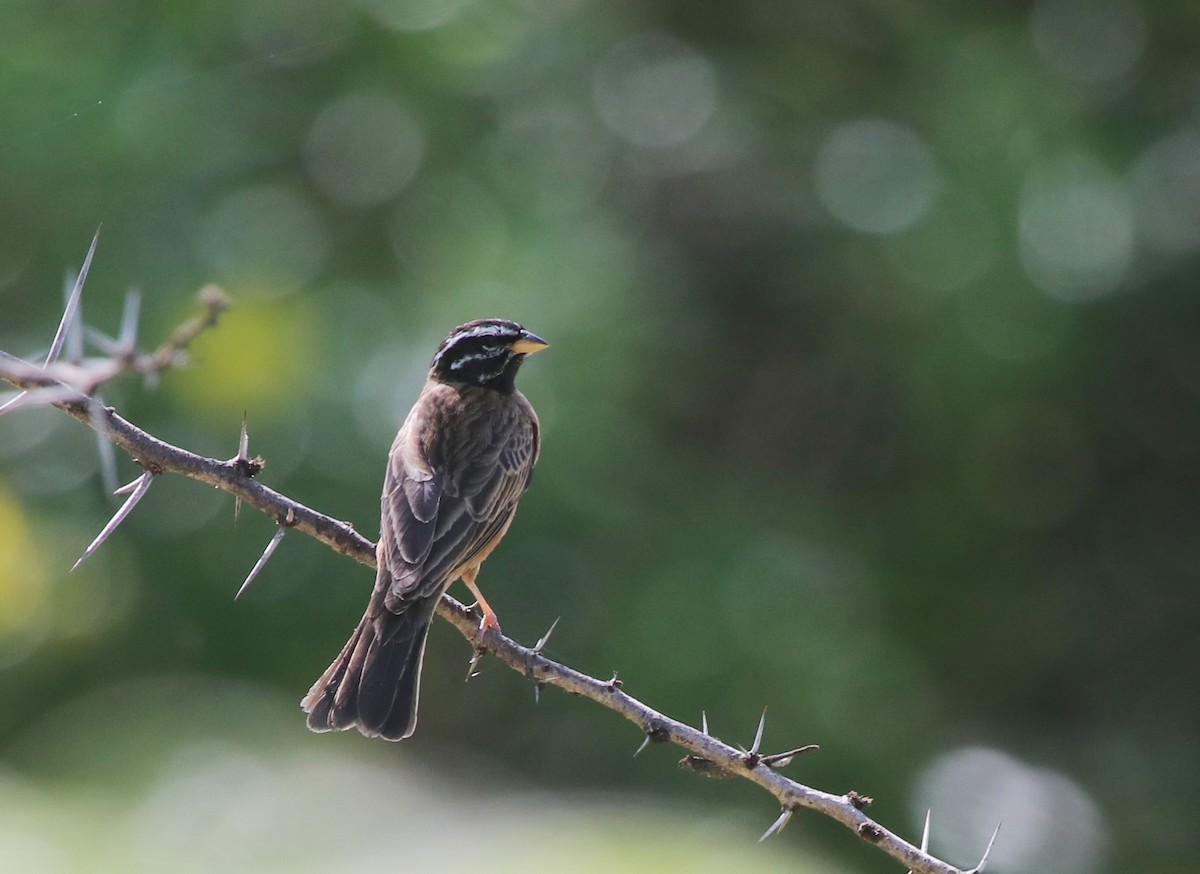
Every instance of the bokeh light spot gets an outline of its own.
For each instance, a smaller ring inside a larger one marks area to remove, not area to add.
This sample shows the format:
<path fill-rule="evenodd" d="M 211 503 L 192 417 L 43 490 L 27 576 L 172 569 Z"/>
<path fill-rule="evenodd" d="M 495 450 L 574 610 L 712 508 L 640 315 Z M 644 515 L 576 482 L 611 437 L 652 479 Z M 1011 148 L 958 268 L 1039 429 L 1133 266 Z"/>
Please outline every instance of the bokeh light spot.
<path fill-rule="evenodd" d="M 0 640 L 23 632 L 36 615 L 45 597 L 45 571 L 38 552 L 31 538 L 24 510 L 13 494 L 0 481 Z"/>
<path fill-rule="evenodd" d="M 287 187 L 264 185 L 239 191 L 227 197 L 206 219 L 198 244 L 201 255 L 216 273 L 215 279 L 222 283 L 245 285 L 245 292 L 259 296 L 279 296 L 292 293 L 314 277 L 324 264 L 329 246 L 327 232 L 318 213 L 306 197 Z"/>
<path fill-rule="evenodd" d="M 513 203 L 532 208 L 545 215 L 558 216 L 582 212 L 594 205 L 603 188 L 608 155 L 612 148 L 611 140 L 601 135 L 593 115 L 581 112 L 573 104 L 548 102 L 509 113 L 487 145 L 487 160 L 490 179 Z"/>
<path fill-rule="evenodd" d="M 717 105 L 716 77 L 710 62 L 695 50 L 669 35 L 654 33 L 635 36 L 617 45 L 597 66 L 593 80 L 593 98 L 600 117 L 609 129 L 631 144 L 649 148 L 668 148 L 683 144 L 699 133 L 710 119 Z"/>
<path fill-rule="evenodd" d="M 922 820 L 927 810 L 934 811 L 935 848 L 941 858 L 977 859 L 997 826 L 1004 823 L 989 860 L 989 867 L 1010 874 L 1043 874 L 1088 874 L 1099 870 L 1107 847 L 1105 818 L 1093 800 L 1080 786 L 1058 772 L 1032 767 L 1002 752 L 986 748 L 965 748 L 945 754 L 931 763 L 921 776 L 914 805 Z"/>
<path fill-rule="evenodd" d="M 284 302 L 244 300 L 235 296 L 235 305 L 222 316 L 219 329 L 206 332 L 194 343 L 190 366 L 172 374 L 180 403 L 201 414 L 217 417 L 235 427 L 245 412 L 257 418 L 275 415 L 302 402 L 304 381 L 311 375 L 320 357 L 315 351 L 320 335 L 314 314 L 303 301 L 291 300 Z"/>
<path fill-rule="evenodd" d="M 1200 133 L 1190 131 L 1155 142 L 1138 157 L 1131 173 L 1131 183 L 1141 238 L 1162 251 L 1184 254 L 1200 249 Z"/>
<path fill-rule="evenodd" d="M 324 108 L 314 121 L 305 142 L 305 158 L 308 172 L 320 190 L 337 202 L 353 207 L 368 207 L 382 203 L 398 195 L 416 175 L 424 153 L 425 141 L 422 127 L 404 107 L 386 95 L 369 93 L 350 93 L 342 96 Z"/>
<path fill-rule="evenodd" d="M 1100 85 L 1121 77 L 1130 71 L 1140 59 L 1146 43 L 1146 23 L 1140 8 L 1128 0 L 1043 0 L 1034 7 L 1031 23 L 1033 41 L 1039 55 L 1046 65 L 1068 79 L 1090 85 Z"/>
<path fill-rule="evenodd" d="M 891 234 L 905 229 L 924 216 L 933 202 L 940 186 L 939 174 L 931 148 L 909 127 L 886 120 L 861 120 L 844 124 L 831 132 L 822 144 L 815 159 L 814 169 L 817 192 L 823 204 L 837 219 L 857 230 L 874 234 Z"/>
<path fill-rule="evenodd" d="M 1122 185 L 1093 161 L 1082 156 L 1070 156 L 1035 169 L 1028 177 L 1022 194 L 1019 215 L 1019 241 L 1022 264 L 1032 281 L 1048 295 L 1059 300 L 1076 303 L 1090 301 L 1115 291 L 1125 279 L 1134 253 L 1134 231 L 1131 205 Z"/>

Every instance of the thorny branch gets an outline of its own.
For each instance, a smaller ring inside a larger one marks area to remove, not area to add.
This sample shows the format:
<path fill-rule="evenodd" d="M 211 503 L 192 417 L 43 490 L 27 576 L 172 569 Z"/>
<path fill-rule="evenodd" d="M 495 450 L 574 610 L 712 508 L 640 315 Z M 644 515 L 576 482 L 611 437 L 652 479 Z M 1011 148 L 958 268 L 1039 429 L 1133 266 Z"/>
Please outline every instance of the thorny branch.
<path fill-rule="evenodd" d="M 121 344 L 113 343 L 110 357 L 60 365 L 54 362 L 54 351 L 42 367 L 0 351 L 0 377 L 33 397 L 25 405 L 54 405 L 126 451 L 145 472 L 121 492 L 131 491 L 129 498 L 85 554 L 90 554 L 136 504 L 158 474 L 175 473 L 220 488 L 273 518 L 281 526 L 243 588 L 265 563 L 287 529 L 300 531 L 369 567 L 376 567 L 375 546 L 348 524 L 318 512 L 254 480 L 265 462 L 248 457 L 244 432 L 235 458 L 224 461 L 198 455 L 160 440 L 121 417 L 112 407 L 99 405 L 91 396 L 100 385 L 123 373 L 156 374 L 179 363 L 187 346 L 202 330 L 211 326 L 228 303 L 212 286 L 201 293 L 205 313 L 177 330 L 156 352 L 144 356 L 133 349 L 131 332 L 123 324 Z M 794 756 L 816 747 L 808 746 L 770 756 L 759 753 L 766 711 L 751 749 L 734 748 L 708 733 L 706 718 L 700 730 L 662 714 L 624 691 L 620 679 L 600 680 L 542 655 L 549 632 L 531 649 L 492 629 L 482 630 L 474 611 L 446 594 L 437 609 L 475 647 L 475 659 L 488 654 L 534 682 L 535 692 L 550 685 L 601 704 L 637 725 L 646 735 L 642 748 L 651 743 L 671 743 L 687 751 L 679 766 L 706 777 L 740 777 L 761 786 L 779 802 L 782 813 L 762 838 L 778 833 L 799 809 L 812 810 L 836 820 L 917 874 L 979 874 L 987 858 L 966 872 L 928 854 L 928 831 L 919 846 L 911 844 L 865 815 L 871 799 L 856 792 L 837 795 L 811 788 L 778 773 Z"/>

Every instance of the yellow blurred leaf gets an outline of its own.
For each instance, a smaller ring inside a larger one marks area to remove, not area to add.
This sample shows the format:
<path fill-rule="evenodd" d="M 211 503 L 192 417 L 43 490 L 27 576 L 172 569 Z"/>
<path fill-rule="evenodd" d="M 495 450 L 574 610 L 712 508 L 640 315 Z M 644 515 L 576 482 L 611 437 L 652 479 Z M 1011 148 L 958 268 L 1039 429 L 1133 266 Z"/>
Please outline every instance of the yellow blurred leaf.
<path fill-rule="evenodd" d="M 314 312 L 309 304 L 290 298 L 266 301 L 238 299 L 235 292 L 233 305 L 216 326 L 197 339 L 191 350 L 191 364 L 176 375 L 174 388 L 181 404 L 194 412 L 224 417 L 240 417 L 244 411 L 250 411 L 259 422 L 302 402 L 303 386 L 319 359 L 312 351 L 320 337 Z"/>

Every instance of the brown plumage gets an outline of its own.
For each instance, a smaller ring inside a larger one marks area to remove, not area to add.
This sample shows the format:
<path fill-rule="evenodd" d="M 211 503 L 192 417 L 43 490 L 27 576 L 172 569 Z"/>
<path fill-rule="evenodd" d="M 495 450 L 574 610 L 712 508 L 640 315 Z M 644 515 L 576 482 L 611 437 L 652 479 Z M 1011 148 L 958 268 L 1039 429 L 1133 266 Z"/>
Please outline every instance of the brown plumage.
<path fill-rule="evenodd" d="M 457 327 L 438 348 L 425 386 L 391 446 L 381 502 L 381 531 L 377 549 L 378 572 L 375 588 L 363 618 L 342 651 L 301 702 L 312 731 L 356 728 L 365 735 L 399 740 L 415 730 L 421 665 L 426 637 L 438 600 L 453 581 L 462 578 L 474 593 L 484 615 L 483 625 L 499 628 L 495 615 L 474 584 L 479 567 L 505 534 L 531 478 L 539 450 L 539 425 L 535 411 L 513 383 L 523 358 L 548 344 L 516 324 L 503 320 L 480 320 Z"/>

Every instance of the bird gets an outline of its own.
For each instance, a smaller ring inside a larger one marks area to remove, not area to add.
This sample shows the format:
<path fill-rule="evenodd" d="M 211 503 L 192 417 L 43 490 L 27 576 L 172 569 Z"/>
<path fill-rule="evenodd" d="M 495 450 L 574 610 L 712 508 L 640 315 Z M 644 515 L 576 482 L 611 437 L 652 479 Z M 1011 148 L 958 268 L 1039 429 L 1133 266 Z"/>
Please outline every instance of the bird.
<path fill-rule="evenodd" d="M 411 736 L 416 728 L 420 675 L 428 631 L 439 599 L 454 581 L 462 578 L 482 612 L 481 629 L 499 629 L 498 618 L 475 584 L 481 565 L 505 535 L 534 472 L 540 449 L 540 423 L 532 406 L 514 383 L 525 357 L 545 349 L 549 344 L 514 321 L 484 318 L 458 326 L 441 342 L 432 360 L 426 382 L 390 448 L 381 500 L 381 531 L 376 550 L 377 578 L 366 611 L 344 648 L 300 703 L 310 729 L 319 732 L 355 728 L 365 736 L 397 740 Z"/>

